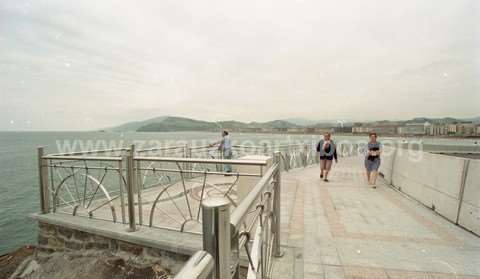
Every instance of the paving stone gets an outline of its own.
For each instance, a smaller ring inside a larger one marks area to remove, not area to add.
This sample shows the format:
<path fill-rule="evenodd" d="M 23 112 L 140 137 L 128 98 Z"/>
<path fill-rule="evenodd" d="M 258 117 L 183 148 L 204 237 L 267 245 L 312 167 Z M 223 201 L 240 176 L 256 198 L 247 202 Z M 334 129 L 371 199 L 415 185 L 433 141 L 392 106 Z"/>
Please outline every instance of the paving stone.
<path fill-rule="evenodd" d="M 380 178 L 376 189 L 367 186 L 365 181 L 362 156 L 353 158 L 342 158 L 341 162 L 332 170 L 329 183 L 325 183 L 318 178 L 318 166 L 295 170 L 285 173 L 282 178 L 282 231 L 290 236 L 288 242 L 302 249 L 304 278 L 439 278 L 480 278 L 480 238 L 454 225 L 430 210 L 407 198 L 390 187 Z"/>
<path fill-rule="evenodd" d="M 338 266 L 334 266 L 324 265 L 325 279 L 346 279 L 344 272 L 342 267 Z"/>

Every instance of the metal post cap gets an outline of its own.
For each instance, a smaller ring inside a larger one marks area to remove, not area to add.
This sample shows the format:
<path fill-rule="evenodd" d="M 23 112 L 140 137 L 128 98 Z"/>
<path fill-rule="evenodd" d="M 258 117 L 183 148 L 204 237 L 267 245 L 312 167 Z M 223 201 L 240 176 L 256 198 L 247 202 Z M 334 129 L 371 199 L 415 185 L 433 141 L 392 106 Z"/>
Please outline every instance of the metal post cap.
<path fill-rule="evenodd" d="M 230 201 L 227 198 L 223 197 L 210 197 L 203 201 L 203 206 L 208 208 L 223 207 L 228 206 L 230 205 Z"/>

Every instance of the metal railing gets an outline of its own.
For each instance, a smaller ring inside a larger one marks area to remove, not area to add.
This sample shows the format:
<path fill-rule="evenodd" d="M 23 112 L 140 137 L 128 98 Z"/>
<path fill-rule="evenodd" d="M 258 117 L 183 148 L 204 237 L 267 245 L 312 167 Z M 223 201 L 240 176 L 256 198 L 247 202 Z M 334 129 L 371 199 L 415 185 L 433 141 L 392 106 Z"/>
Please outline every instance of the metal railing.
<path fill-rule="evenodd" d="M 211 198 L 206 200 L 203 205 L 203 251 L 198 253 L 194 255 L 175 278 L 179 279 L 208 278 L 222 279 L 239 278 L 240 274 L 240 261 L 242 254 L 248 261 L 247 278 L 270 278 L 272 270 L 273 257 L 278 257 L 282 255 L 280 248 L 280 190 L 281 186 L 280 153 L 276 151 L 274 163 L 247 195 L 230 214 L 231 204 L 229 200 L 224 198 Z M 212 257 L 214 263 L 213 268 L 206 264 L 194 264 L 199 253 L 205 254 Z"/>
<path fill-rule="evenodd" d="M 200 233 L 201 218 L 203 201 L 210 196 L 220 196 L 227 199 L 235 206 L 237 197 L 235 188 L 241 177 L 262 177 L 263 168 L 267 165 L 267 160 L 235 160 L 191 158 L 155 157 L 134 157 L 135 167 L 134 171 L 137 176 L 136 180 L 138 184 L 133 187 L 137 192 L 137 207 L 140 225 L 147 225 L 151 227 L 157 227 L 174 229 L 182 232 L 186 231 Z M 217 166 L 221 165 L 242 166 L 255 166 L 258 171 L 242 172 L 232 168 L 232 172 L 226 172 Z M 199 170 L 198 165 L 204 166 Z M 149 220 L 146 223 L 143 219 Z"/>
<path fill-rule="evenodd" d="M 226 197 L 235 205 L 236 194 L 234 189 L 241 177 L 262 177 L 263 168 L 267 165 L 267 160 L 231 160 L 208 158 L 190 158 L 193 150 L 199 150 L 204 148 L 196 147 L 190 148 L 176 147 L 135 151 L 135 145 L 128 148 L 44 155 L 44 150 L 40 147 L 38 151 L 40 196 L 42 213 L 62 213 L 129 224 L 131 230 L 136 230 L 138 225 L 166 228 L 184 231 L 188 223 L 200 224 L 202 201 L 210 195 L 220 195 Z M 222 166 L 243 166 L 241 165 L 256 166 L 259 170 L 247 172 L 234 171 L 226 172 Z M 148 156 L 154 154 L 179 156 L 177 157 L 164 157 Z M 201 233 L 198 226 L 191 231 Z M 221 177 L 220 181 L 215 181 L 215 177 Z"/>
<path fill-rule="evenodd" d="M 38 149 L 39 182 L 42 213 L 61 213 L 124 223 L 133 232 L 141 227 L 163 228 L 192 233 L 203 233 L 203 251 L 195 254 L 175 278 L 238 278 L 241 258 L 248 261 L 248 278 L 270 278 L 273 257 L 280 256 L 280 218 L 281 172 L 318 163 L 318 157 L 315 146 L 307 144 L 290 144 L 273 146 L 233 146 L 233 159 L 223 159 L 221 152 L 209 146 L 180 146 L 135 150 L 135 147 L 88 151 L 45 155 L 42 147 Z M 337 152 L 340 157 L 363 154 L 362 146 L 338 145 Z M 257 182 L 246 195 L 239 197 L 238 186 L 243 178 L 257 178 Z M 254 157 L 239 159 L 249 155 L 264 155 Z"/>
<path fill-rule="evenodd" d="M 153 188 L 168 188 L 175 192 L 172 196 L 187 195 L 191 192 L 211 190 L 222 193 L 235 204 L 233 196 L 238 179 L 242 176 L 252 176 L 257 174 L 239 173 L 232 169 L 231 181 L 217 183 L 209 178 L 226 175 L 224 167 L 239 164 L 236 160 L 224 160 L 220 151 L 209 146 L 193 146 L 183 145 L 177 146 L 137 150 L 133 147 L 51 154 L 45 156 L 43 148 L 38 149 L 41 206 L 42 212 L 61 212 L 93 218 L 97 217 L 128 223 L 127 209 L 129 205 L 127 192 L 132 191 L 137 197 L 130 202 L 138 207 L 142 207 L 142 191 L 154 192 Z M 293 168 L 304 167 L 318 162 L 315 146 L 306 144 L 291 144 L 272 146 L 233 146 L 234 159 L 249 155 L 264 155 L 270 157 L 277 152 L 279 167 L 283 171 L 288 171 Z M 360 146 L 348 145 L 338 145 L 337 149 L 340 157 L 354 155 L 363 152 Z M 143 214 L 138 213 L 139 224 L 143 225 Z M 132 157 L 132 166 L 127 166 L 129 157 Z M 108 216 L 104 210 L 105 206 L 110 208 Z M 171 195 L 167 189 L 162 195 Z M 192 184 L 187 187 L 183 187 L 184 184 Z M 129 177 L 134 178 L 130 182 Z"/>

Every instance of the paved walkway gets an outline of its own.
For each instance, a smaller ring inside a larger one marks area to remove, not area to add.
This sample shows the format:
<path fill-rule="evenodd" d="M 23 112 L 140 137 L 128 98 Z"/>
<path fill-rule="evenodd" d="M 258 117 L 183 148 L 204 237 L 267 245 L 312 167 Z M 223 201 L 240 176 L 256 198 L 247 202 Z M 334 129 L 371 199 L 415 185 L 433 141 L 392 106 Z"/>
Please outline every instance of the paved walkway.
<path fill-rule="evenodd" d="M 339 165 L 334 166 L 329 183 L 319 180 L 318 166 L 295 170 L 283 174 L 282 220 L 283 242 L 286 254 L 284 258 L 275 262 L 273 278 L 396 278 L 480 278 L 480 238 L 458 227 L 416 202 L 387 186 L 383 180 L 379 178 L 377 190 L 367 187 L 362 166 L 362 157 L 341 158 Z"/>

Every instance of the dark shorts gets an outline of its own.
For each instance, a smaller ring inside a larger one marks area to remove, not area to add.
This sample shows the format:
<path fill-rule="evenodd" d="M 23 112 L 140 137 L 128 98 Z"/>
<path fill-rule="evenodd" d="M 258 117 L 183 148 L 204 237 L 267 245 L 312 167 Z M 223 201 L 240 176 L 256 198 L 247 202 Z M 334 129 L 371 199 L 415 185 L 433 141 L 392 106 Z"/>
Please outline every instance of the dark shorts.
<path fill-rule="evenodd" d="M 380 157 L 378 157 L 372 160 L 367 159 L 369 158 L 365 158 L 365 168 L 370 172 L 374 171 L 378 171 L 381 162 Z"/>

